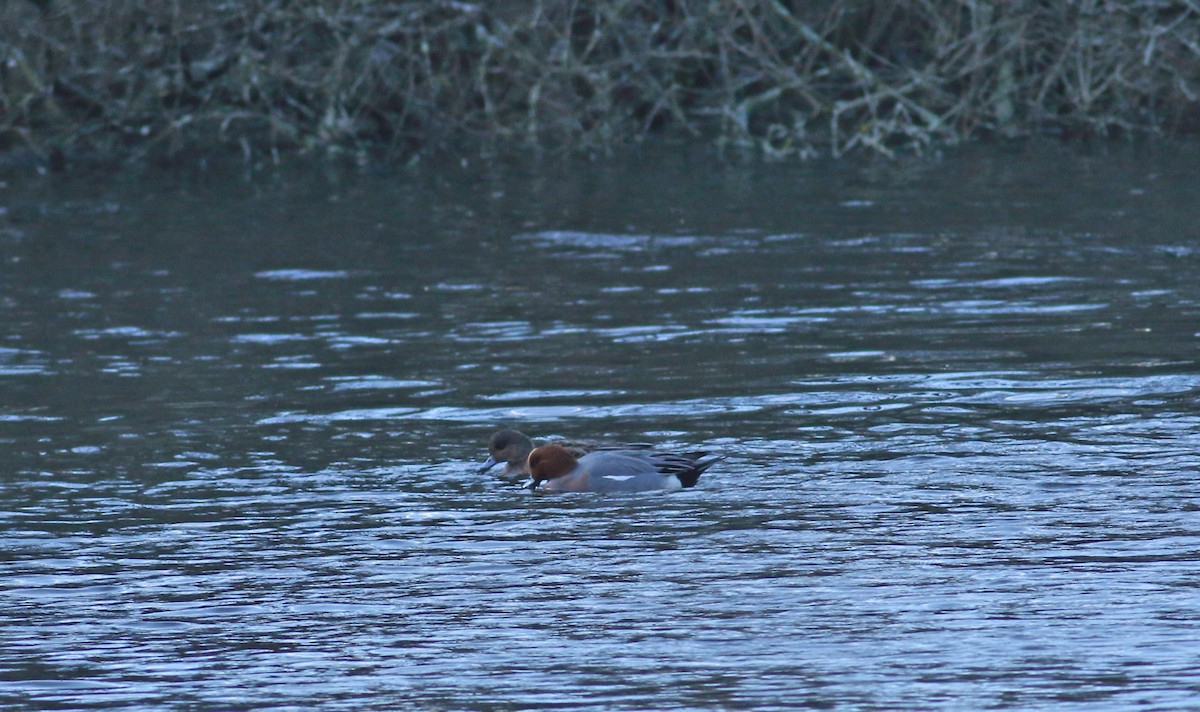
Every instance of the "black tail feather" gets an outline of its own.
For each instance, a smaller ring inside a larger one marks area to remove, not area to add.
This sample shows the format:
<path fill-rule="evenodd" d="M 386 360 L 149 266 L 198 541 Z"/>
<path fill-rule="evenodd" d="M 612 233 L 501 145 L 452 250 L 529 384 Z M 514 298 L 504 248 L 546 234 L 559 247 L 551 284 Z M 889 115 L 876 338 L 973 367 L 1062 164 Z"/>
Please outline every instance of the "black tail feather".
<path fill-rule="evenodd" d="M 671 466 L 671 472 L 677 477 L 684 488 L 690 488 L 696 485 L 702 473 L 718 461 L 725 457 L 708 451 L 697 451 L 677 455 Z"/>

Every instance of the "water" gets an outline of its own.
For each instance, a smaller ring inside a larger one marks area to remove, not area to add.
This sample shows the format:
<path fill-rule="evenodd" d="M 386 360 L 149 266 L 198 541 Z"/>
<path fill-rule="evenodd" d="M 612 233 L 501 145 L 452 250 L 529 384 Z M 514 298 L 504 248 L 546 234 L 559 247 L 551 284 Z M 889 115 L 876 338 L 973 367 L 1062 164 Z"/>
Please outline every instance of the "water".
<path fill-rule="evenodd" d="M 1200 177 L 1195 147 L 1150 146 L 1090 152 L 1039 146 L 1008 154 L 980 148 L 940 159 L 864 165 L 736 166 L 670 150 L 606 164 L 434 167 L 370 174 L 291 172 L 251 179 L 222 175 L 13 180 L 0 193 L 0 494 L 0 704 L 7 709 L 765 709 L 1194 708 L 1200 704 L 1200 524 L 1197 338 L 1200 334 Z M 529 432 L 713 448 L 728 455 L 691 490 L 671 494 L 535 496 L 477 470 L 488 434 L 505 425 Z"/>

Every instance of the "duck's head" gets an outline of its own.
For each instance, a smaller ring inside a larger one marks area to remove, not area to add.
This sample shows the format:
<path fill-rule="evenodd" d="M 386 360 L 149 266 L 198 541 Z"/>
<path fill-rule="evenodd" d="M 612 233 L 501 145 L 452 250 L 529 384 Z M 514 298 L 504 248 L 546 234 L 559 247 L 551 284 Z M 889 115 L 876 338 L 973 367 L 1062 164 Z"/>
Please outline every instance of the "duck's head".
<path fill-rule="evenodd" d="M 528 467 L 532 480 L 530 488 L 535 490 L 542 482 L 564 476 L 573 470 L 578 465 L 578 461 L 566 448 L 556 445 L 545 445 L 532 450 L 528 457 Z"/>
<path fill-rule="evenodd" d="M 532 441 L 523 433 L 513 430 L 501 430 L 492 435 L 488 444 L 489 456 L 479 471 L 482 475 L 498 464 L 506 462 L 513 468 L 520 468 L 525 462 L 533 447 Z"/>

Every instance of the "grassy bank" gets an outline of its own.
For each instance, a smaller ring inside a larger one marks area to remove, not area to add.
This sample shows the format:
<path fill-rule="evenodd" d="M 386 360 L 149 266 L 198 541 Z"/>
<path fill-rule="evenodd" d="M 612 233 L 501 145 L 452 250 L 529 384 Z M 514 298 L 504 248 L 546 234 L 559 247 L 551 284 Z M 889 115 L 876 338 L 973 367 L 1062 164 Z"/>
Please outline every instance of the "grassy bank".
<path fill-rule="evenodd" d="M 287 152 L 324 151 L 408 156 L 428 151 L 495 151 L 537 149 L 602 152 L 653 133 L 693 136 L 775 157 L 924 150 L 983 136 L 1196 133 L 1200 124 L 1200 1 L 1010 0 L 796 1 L 778 0 L 615 0 L 598 4 L 567 0 L 515 0 L 499 3 L 422 0 L 115 0 L 111 2 L 0 0 L 0 151 L 28 151 L 46 161 L 78 155 L 145 157 L 190 154 L 227 146 L 255 159 Z"/>

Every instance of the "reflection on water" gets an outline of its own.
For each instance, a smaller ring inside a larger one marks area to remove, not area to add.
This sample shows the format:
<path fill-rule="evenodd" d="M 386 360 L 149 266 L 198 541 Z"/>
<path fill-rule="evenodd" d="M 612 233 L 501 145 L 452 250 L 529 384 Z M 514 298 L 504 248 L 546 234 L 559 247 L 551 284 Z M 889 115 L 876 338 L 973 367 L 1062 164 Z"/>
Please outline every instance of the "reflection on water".
<path fill-rule="evenodd" d="M 432 168 L 378 175 L 285 174 L 250 185 L 222 178 L 10 183 L 0 194 L 0 445 L 4 463 L 0 582 L 0 704 L 16 709 L 327 707 L 353 709 L 940 707 L 1189 707 L 1200 692 L 1195 662 L 1200 571 L 1200 439 L 1195 207 L 1200 201 L 1194 149 L 1142 149 L 1090 157 L 1044 148 L 1019 155 L 972 153 L 912 164 L 736 167 L 659 154 L 607 165 Z M 503 425 L 529 432 L 712 448 L 729 455 L 690 491 L 629 496 L 536 496 L 478 471 L 489 433 Z"/>

